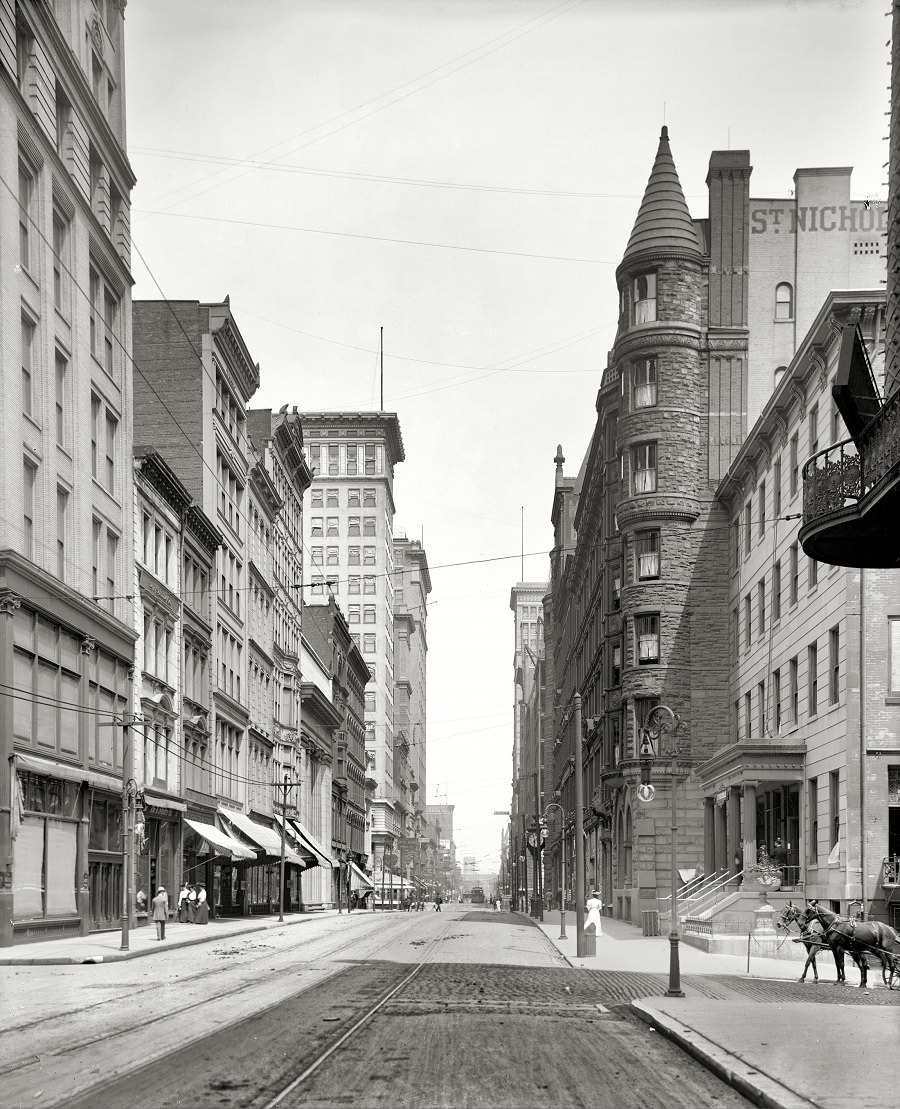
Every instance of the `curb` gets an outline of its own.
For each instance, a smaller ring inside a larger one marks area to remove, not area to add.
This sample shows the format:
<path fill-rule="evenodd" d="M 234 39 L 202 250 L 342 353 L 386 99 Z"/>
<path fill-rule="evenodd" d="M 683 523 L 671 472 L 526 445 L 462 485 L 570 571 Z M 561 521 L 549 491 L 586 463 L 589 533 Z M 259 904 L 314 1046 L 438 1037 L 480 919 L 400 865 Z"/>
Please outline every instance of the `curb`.
<path fill-rule="evenodd" d="M 756 1105 L 774 1109 L 818 1109 L 817 1103 L 806 1098 L 745 1062 L 669 1014 L 660 1012 L 639 999 L 631 1003 L 632 1010 L 639 1018 L 664 1035 L 703 1066 Z"/>
<path fill-rule="evenodd" d="M 86 965 L 129 961 L 134 959 L 153 956 L 171 950 L 224 940 L 230 938 L 283 927 L 302 924 L 319 918 L 318 914 L 309 914 L 285 921 L 252 925 L 225 934 L 214 932 L 194 937 L 170 941 L 162 941 L 160 947 L 155 946 L 143 949 L 123 951 L 112 951 L 107 954 L 99 954 L 83 956 L 45 956 L 0 958 L 0 966 Z"/>

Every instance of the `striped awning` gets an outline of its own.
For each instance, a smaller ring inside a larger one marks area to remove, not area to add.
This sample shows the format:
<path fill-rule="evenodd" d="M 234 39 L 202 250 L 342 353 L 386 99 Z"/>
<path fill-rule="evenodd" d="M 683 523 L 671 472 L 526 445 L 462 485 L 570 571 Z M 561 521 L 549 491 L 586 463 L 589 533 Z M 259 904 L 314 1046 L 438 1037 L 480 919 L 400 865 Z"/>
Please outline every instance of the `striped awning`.
<path fill-rule="evenodd" d="M 184 823 L 200 836 L 204 840 L 212 855 L 226 855 L 235 858 L 256 858 L 256 852 L 213 825 L 185 818 Z"/>
<path fill-rule="evenodd" d="M 374 889 L 374 882 L 351 860 L 349 864 L 350 870 L 350 874 L 351 888 L 357 891 L 361 889 Z"/>
<path fill-rule="evenodd" d="M 334 868 L 340 865 L 338 861 L 332 857 L 328 851 L 313 837 L 299 820 L 289 818 L 288 823 L 293 826 L 300 843 L 308 849 L 316 858 L 318 865 L 327 868 Z"/>
<path fill-rule="evenodd" d="M 219 814 L 235 829 L 248 840 L 265 853 L 267 859 L 276 860 L 280 859 L 282 851 L 281 835 L 271 828 L 259 824 L 244 814 L 228 810 L 219 809 Z M 305 866 L 304 860 L 292 850 L 286 846 L 284 856 L 286 862 L 301 866 Z"/>

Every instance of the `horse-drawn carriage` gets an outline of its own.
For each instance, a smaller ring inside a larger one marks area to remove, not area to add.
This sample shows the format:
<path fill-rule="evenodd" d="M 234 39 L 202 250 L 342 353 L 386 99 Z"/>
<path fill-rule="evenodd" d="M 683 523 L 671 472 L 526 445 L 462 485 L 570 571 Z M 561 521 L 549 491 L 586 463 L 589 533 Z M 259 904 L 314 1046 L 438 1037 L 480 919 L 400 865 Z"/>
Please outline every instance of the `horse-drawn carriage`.
<path fill-rule="evenodd" d="M 881 965 L 883 982 L 892 990 L 895 978 L 900 985 L 900 938 L 893 928 L 878 921 L 863 921 L 841 916 L 823 908 L 813 899 L 804 910 L 790 902 L 782 912 L 776 926 L 788 930 L 794 922 L 798 925 L 801 934 L 794 941 L 803 943 L 807 951 L 807 958 L 800 980 L 805 981 L 808 968 L 812 967 L 814 979 L 818 983 L 816 952 L 826 949 L 831 950 L 835 963 L 838 982 L 845 982 L 844 963 L 845 953 L 850 955 L 860 972 L 860 988 L 866 988 L 870 958 Z"/>

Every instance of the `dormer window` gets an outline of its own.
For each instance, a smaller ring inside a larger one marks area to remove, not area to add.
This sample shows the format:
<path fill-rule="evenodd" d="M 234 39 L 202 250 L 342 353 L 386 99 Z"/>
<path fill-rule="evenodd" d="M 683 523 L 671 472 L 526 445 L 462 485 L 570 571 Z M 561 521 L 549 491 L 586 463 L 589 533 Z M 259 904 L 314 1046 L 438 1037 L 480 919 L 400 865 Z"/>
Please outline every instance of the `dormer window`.
<path fill-rule="evenodd" d="M 655 273 L 637 276 L 633 282 L 633 324 L 642 324 L 653 322 L 657 319 L 656 293 L 656 277 Z"/>

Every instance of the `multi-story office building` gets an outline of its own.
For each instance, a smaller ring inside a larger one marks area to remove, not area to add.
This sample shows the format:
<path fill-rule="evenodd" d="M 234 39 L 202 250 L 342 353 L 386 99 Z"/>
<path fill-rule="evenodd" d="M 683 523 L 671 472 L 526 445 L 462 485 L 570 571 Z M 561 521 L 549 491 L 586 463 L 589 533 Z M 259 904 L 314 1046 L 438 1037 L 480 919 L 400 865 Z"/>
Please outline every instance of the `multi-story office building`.
<path fill-rule="evenodd" d="M 513 788 L 510 821 L 511 872 L 515 881 L 514 896 L 519 909 L 527 909 L 531 898 L 538 896 L 541 884 L 537 851 L 528 848 L 529 834 L 533 845 L 542 808 L 542 737 L 541 714 L 542 665 L 544 653 L 544 597 L 547 592 L 547 583 L 519 582 L 511 589 L 510 606 L 514 620 Z"/>
<path fill-rule="evenodd" d="M 132 600 L 132 466 L 129 197 L 135 180 L 125 149 L 122 4 L 66 0 L 51 5 L 25 0 L 0 8 L 0 99 L 6 124 L 0 144 L 0 227 L 7 258 L 0 274 L 0 310 L 3 314 L 0 476 L 7 505 L 0 526 L 0 791 L 17 818 L 0 822 L 4 879 L 0 885 L 0 945 L 103 927 L 122 911 L 122 845 L 119 836 L 123 778 L 132 777 L 132 749 L 123 752 L 123 731 L 112 723 L 132 709 L 135 612 Z"/>
<path fill-rule="evenodd" d="M 863 907 L 880 911 L 896 928 L 900 923 L 900 701 L 900 611 L 896 586 L 892 585 L 886 622 L 877 627 L 871 666 L 866 667 L 869 618 L 863 604 L 872 583 L 878 589 L 886 567 L 900 567 L 896 538 L 900 496 L 900 434 L 897 429 L 900 394 L 900 244 L 896 216 L 900 201 L 900 7 L 892 5 L 891 103 L 889 141 L 888 226 L 884 253 L 887 259 L 883 382 L 873 372 L 863 330 L 852 321 L 842 327 L 834 394 L 848 437 L 815 449 L 803 468 L 803 525 L 798 536 L 808 557 L 833 565 L 859 568 L 859 619 L 867 634 L 860 638 L 859 683 L 864 690 L 873 683 L 878 700 L 871 713 L 860 712 L 858 761 L 864 766 L 857 819 Z M 810 845 L 820 841 L 819 826 L 809 832 Z M 819 778 L 808 785 L 819 795 Z M 851 836 L 847 835 L 848 871 Z"/>
<path fill-rule="evenodd" d="M 141 721 L 130 729 L 134 752 L 134 780 L 142 788 L 143 836 L 135 857 L 134 896 L 142 895 L 135 909 L 145 913 L 159 885 L 175 890 L 181 873 L 181 840 L 185 767 L 183 746 L 179 739 L 178 722 L 182 716 L 183 662 L 182 582 L 185 516 L 192 503 L 186 489 L 159 453 L 139 446 L 135 448 L 135 581 L 133 591 L 141 634 L 136 642 L 134 716 Z"/>
<path fill-rule="evenodd" d="M 322 804 L 314 802 L 316 773 L 310 761 L 318 746 L 303 743 L 301 688 L 302 599 L 304 584 L 303 529 L 303 497 L 312 480 L 306 458 L 300 418 L 285 405 L 277 414 L 265 408 L 247 412 L 248 432 L 270 478 L 281 505 L 272 526 L 271 556 L 273 561 L 271 631 L 272 641 L 272 696 L 269 700 L 269 711 L 274 713 L 275 782 L 287 780 L 298 783 L 288 790 L 288 804 L 298 811 L 290 829 L 318 837 L 324 829 L 312 825 L 309 818 L 314 810 L 322 819 Z M 303 878 L 291 868 L 286 893 L 288 905 L 330 902 L 330 880 L 317 875 Z M 327 844 L 331 824 L 323 840 Z"/>
<path fill-rule="evenodd" d="M 351 891 L 364 892 L 373 886 L 365 871 L 367 860 L 365 848 L 367 809 L 364 703 L 365 690 L 370 674 L 359 649 L 353 641 L 347 620 L 331 596 L 326 604 L 303 604 L 304 637 L 315 649 L 331 676 L 331 700 L 339 720 L 333 732 L 333 755 L 331 765 L 331 798 L 330 833 L 331 855 L 339 862 L 332 874 L 334 904 L 348 905 Z"/>
<path fill-rule="evenodd" d="M 724 573 L 732 518 L 726 492 L 749 426 L 775 395 L 805 405 L 810 370 L 792 371 L 800 328 L 818 327 L 823 290 L 847 284 L 878 286 L 884 258 L 873 244 L 879 216 L 849 197 L 849 170 L 802 170 L 794 176 L 799 199 L 757 202 L 749 198 L 750 157 L 746 151 L 713 152 L 709 165 L 710 218 L 693 220 L 685 203 L 664 128 L 646 191 L 617 276 L 620 298 L 619 330 L 597 395 L 597 425 L 577 480 L 564 479 L 558 455 L 554 523 L 552 639 L 561 709 L 555 743 L 555 783 L 567 812 L 574 808 L 572 694 L 582 697 L 588 879 L 598 883 L 615 914 L 635 920 L 668 890 L 672 845 L 666 828 L 674 778 L 681 808 L 676 856 L 684 875 L 710 864 L 699 849 L 723 814 L 702 809 L 699 773 L 719 757 L 729 731 L 728 575 Z M 640 798 L 641 757 L 651 712 L 662 703 L 683 720 L 676 770 L 652 748 L 654 801 Z M 799 447 L 793 438 L 778 461 L 785 473 L 798 473 Z M 749 503 L 743 531 L 759 527 L 758 511 Z M 732 846 L 719 829 L 718 862 Z M 820 408 L 823 426 L 832 416 Z M 824 349 L 811 354 L 823 364 Z"/>
<path fill-rule="evenodd" d="M 304 540 L 310 556 L 309 589 L 313 602 L 330 588 L 346 611 L 351 632 L 373 677 L 365 693 L 366 753 L 369 773 L 376 784 L 371 811 L 370 841 L 366 853 L 392 854 L 401 831 L 395 807 L 393 697 L 394 693 L 393 498 L 394 467 L 405 458 L 397 415 L 380 412 L 323 413 L 301 413 L 309 464 L 313 475 L 309 511 L 304 514 Z"/>
<path fill-rule="evenodd" d="M 421 543 L 398 535 L 394 540 L 393 560 L 394 569 L 394 797 L 400 837 L 416 840 L 424 831 L 424 807 L 427 787 L 426 764 L 427 740 L 426 714 L 427 638 L 427 599 L 431 586 L 426 554 Z"/>
<path fill-rule="evenodd" d="M 805 895 L 844 907 L 863 898 L 861 874 L 877 879 L 885 857 L 896 852 L 898 830 L 888 799 L 897 757 L 896 711 L 892 706 L 888 645 L 900 582 L 898 571 L 849 569 L 820 563 L 804 554 L 798 540 L 801 488 L 799 460 L 842 438 L 843 424 L 831 395 L 839 365 L 843 327 L 853 326 L 868 349 L 877 352 L 875 375 L 883 374 L 884 293 L 855 291 L 830 294 L 718 492 L 731 520 L 730 586 L 729 741 L 697 770 L 705 803 L 705 872 L 736 866 L 746 872 L 757 860 L 759 849 L 781 839 L 789 854 L 781 885 L 795 889 L 800 881 Z M 890 898 L 878 880 L 868 882 L 865 911 L 886 920 Z"/>
<path fill-rule="evenodd" d="M 281 507 L 277 490 L 261 468 L 253 474 L 257 461 L 247 433 L 246 406 L 259 384 L 259 374 L 227 303 L 139 301 L 133 306 L 135 374 L 134 411 L 145 439 L 157 445 L 197 506 L 214 525 L 220 537 L 210 591 L 209 625 L 212 635 L 210 712 L 208 716 L 210 789 L 217 801 L 217 817 L 226 821 L 221 829 L 246 842 L 256 854 L 255 862 L 238 863 L 221 856 L 214 866 L 210 902 L 213 913 L 240 915 L 277 902 L 277 889 L 273 892 L 267 863 L 279 854 L 270 827 L 256 837 L 247 819 L 252 809 L 269 815 L 273 799 L 262 785 L 271 779 L 272 725 L 263 720 L 264 710 L 253 698 L 265 695 L 269 634 L 255 624 L 274 617 L 265 608 L 266 587 L 271 590 L 271 547 L 275 516 Z M 251 615 L 256 632 L 253 646 L 250 641 Z M 256 586 L 252 614 L 247 602 Z M 257 561 L 251 575 L 251 550 Z M 250 721 L 253 706 L 260 719 Z M 251 749 L 256 768 L 251 776 Z"/>

